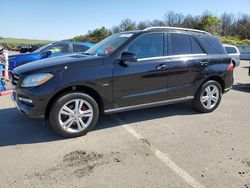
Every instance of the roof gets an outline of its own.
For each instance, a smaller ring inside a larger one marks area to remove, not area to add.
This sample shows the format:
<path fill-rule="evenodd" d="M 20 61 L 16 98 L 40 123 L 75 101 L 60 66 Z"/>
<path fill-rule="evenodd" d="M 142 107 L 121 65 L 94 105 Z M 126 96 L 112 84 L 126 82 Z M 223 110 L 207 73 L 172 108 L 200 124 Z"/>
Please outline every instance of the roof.
<path fill-rule="evenodd" d="M 175 27 L 167 27 L 163 26 L 165 27 L 150 27 L 143 30 L 143 31 L 158 30 L 166 29 L 169 30 L 173 30 L 188 31 L 200 33 L 207 34 L 211 35 L 211 34 L 205 31 L 194 29 L 187 28 Z"/>

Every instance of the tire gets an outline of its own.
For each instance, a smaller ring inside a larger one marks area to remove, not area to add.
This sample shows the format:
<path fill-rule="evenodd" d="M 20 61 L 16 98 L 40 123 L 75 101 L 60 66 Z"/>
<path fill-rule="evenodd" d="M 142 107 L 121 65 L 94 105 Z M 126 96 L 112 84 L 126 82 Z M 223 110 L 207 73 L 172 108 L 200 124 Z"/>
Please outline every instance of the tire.
<path fill-rule="evenodd" d="M 56 100 L 52 106 L 50 113 L 50 121 L 51 125 L 56 132 L 65 138 L 72 138 L 81 136 L 85 135 L 95 127 L 98 121 L 99 117 L 99 108 L 97 103 L 92 97 L 87 94 L 79 92 L 71 92 L 63 95 Z"/>
<path fill-rule="evenodd" d="M 205 82 L 199 89 L 195 95 L 193 102 L 193 105 L 196 110 L 203 113 L 208 113 L 212 112 L 219 106 L 222 96 L 222 88 L 220 84 L 216 81 L 212 80 Z M 210 89 L 210 90 L 208 89 L 209 87 Z M 211 93 L 208 92 L 211 91 Z M 215 100 L 216 99 L 218 100 Z"/>

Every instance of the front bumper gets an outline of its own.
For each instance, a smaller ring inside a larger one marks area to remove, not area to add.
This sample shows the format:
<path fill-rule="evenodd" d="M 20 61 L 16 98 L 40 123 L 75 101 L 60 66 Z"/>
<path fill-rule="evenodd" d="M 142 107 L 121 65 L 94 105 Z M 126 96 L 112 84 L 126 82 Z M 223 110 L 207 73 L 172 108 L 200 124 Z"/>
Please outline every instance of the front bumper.
<path fill-rule="evenodd" d="M 14 102 L 19 112 L 20 112 L 32 118 L 44 118 L 45 116 L 45 112 L 46 108 L 44 107 L 40 108 L 41 106 L 36 103 L 30 104 L 23 102 L 18 99 L 18 96 L 14 91 L 11 96 L 12 101 Z"/>

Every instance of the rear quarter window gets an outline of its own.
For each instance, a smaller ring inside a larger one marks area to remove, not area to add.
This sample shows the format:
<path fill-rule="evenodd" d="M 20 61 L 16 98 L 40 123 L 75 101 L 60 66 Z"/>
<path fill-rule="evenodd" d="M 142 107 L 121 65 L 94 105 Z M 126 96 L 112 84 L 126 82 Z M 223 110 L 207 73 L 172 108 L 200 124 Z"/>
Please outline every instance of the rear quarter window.
<path fill-rule="evenodd" d="M 208 54 L 225 54 L 227 53 L 225 49 L 217 37 L 211 35 L 207 35 L 201 34 L 203 35 L 196 35 L 196 36 Z"/>

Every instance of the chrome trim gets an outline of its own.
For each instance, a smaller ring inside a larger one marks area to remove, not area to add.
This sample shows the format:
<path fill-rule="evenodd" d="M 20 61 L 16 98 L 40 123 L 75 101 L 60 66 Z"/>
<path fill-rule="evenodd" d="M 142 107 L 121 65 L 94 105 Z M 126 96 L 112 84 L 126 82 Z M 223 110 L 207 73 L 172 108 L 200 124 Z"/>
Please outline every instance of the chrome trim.
<path fill-rule="evenodd" d="M 208 54 L 202 53 L 200 54 L 190 54 L 176 55 L 162 56 L 155 57 L 143 58 L 136 60 L 139 61 L 154 60 L 160 59 L 173 58 L 185 58 L 199 56 L 205 56 Z"/>
<path fill-rule="evenodd" d="M 31 99 L 27 99 L 22 97 L 18 97 L 19 101 L 31 104 L 33 104 L 33 101 Z"/>
<path fill-rule="evenodd" d="M 15 94 L 13 92 L 11 95 L 11 99 L 20 113 L 22 113 L 17 103 Z"/>
<path fill-rule="evenodd" d="M 175 30 L 190 31 L 197 32 L 211 35 L 211 34 L 205 31 L 194 29 L 185 28 L 179 27 L 168 27 L 162 26 L 164 27 L 150 27 L 143 30 L 144 31 L 146 31 L 154 29 L 170 29 Z"/>
<path fill-rule="evenodd" d="M 224 89 L 224 92 L 226 92 L 232 89 L 232 85 L 231 87 Z"/>
<path fill-rule="evenodd" d="M 116 108 L 112 109 L 104 110 L 105 114 L 108 114 L 117 112 L 121 112 L 130 110 L 134 110 L 148 107 L 153 107 L 163 105 L 171 104 L 185 101 L 190 100 L 191 100 L 195 97 L 191 96 L 186 96 L 188 97 L 183 97 L 181 98 L 168 100 L 155 102 L 143 104 L 136 105 L 123 107 Z"/>

